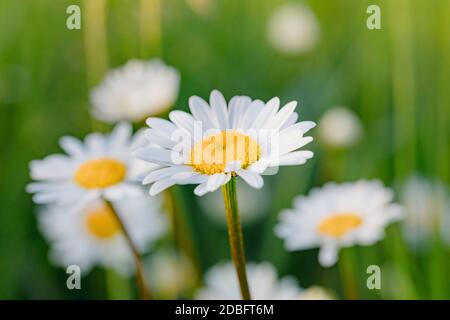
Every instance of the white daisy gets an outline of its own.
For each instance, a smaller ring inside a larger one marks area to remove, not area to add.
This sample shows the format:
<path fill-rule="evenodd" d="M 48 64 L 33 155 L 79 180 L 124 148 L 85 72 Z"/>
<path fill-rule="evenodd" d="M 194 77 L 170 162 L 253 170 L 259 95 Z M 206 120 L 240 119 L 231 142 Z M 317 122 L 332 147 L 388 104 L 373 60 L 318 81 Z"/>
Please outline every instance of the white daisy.
<path fill-rule="evenodd" d="M 115 122 L 124 120 L 135 121 L 140 121 L 149 116 L 159 114 L 167 110 L 174 105 L 178 95 L 180 77 L 177 70 L 165 64 L 160 59 L 154 59 L 147 61 L 131 60 L 124 66 L 111 71 L 106 76 L 103 82 L 96 88 L 92 91 L 91 100 L 93 107 L 92 112 L 93 116 L 101 120 L 109 122 Z"/>
<path fill-rule="evenodd" d="M 353 146 L 360 140 L 362 133 L 362 125 L 360 120 L 357 115 L 347 108 L 338 106 L 330 109 L 325 112 L 319 121 L 318 128 L 318 133 L 320 140 L 329 146 L 337 148 L 344 148 Z"/>
<path fill-rule="evenodd" d="M 195 284 L 196 277 L 193 265 L 185 256 L 172 250 L 158 250 L 149 257 L 149 259 L 145 261 L 145 266 L 152 290 L 160 299 L 176 299 L 191 291 Z"/>
<path fill-rule="evenodd" d="M 287 54 L 300 54 L 311 50 L 317 43 L 320 37 L 320 26 L 314 13 L 307 5 L 295 3 L 285 3 L 273 13 L 269 20 L 267 27 L 267 36 L 270 44 L 276 49 L 282 53 Z"/>
<path fill-rule="evenodd" d="M 383 238 L 386 226 L 402 217 L 402 211 L 400 206 L 391 202 L 393 198 L 393 192 L 389 189 L 384 187 L 380 181 L 361 181 L 340 184 L 330 183 L 319 189 L 313 189 L 307 197 L 300 196 L 294 199 L 294 208 L 283 211 L 280 216 L 280 221 L 275 230 L 277 235 L 285 240 L 285 246 L 288 251 L 301 250 L 320 247 L 319 261 L 322 266 L 330 266 L 337 262 L 339 248 L 352 246 L 356 244 L 365 245 L 370 245 Z"/>
<path fill-rule="evenodd" d="M 295 278 L 287 275 L 279 280 L 275 267 L 268 262 L 256 264 L 250 263 L 247 266 L 247 275 L 252 299 L 257 300 L 292 300 L 297 299 L 301 291 Z M 215 265 L 207 271 L 204 278 L 205 287 L 199 290 L 196 295 L 196 299 L 207 300 L 237 300 L 241 299 L 241 295 L 235 269 L 232 262 Z"/>
<path fill-rule="evenodd" d="M 112 201 L 119 200 L 125 196 L 134 196 L 142 193 L 141 187 L 135 183 L 136 179 L 135 175 L 138 164 L 136 160 L 131 157 L 131 149 L 141 140 L 139 133 L 132 137 L 132 127 L 126 123 L 119 123 L 109 135 L 94 133 L 88 135 L 83 142 L 73 137 L 64 137 L 60 139 L 60 144 L 67 155 L 58 154 L 48 156 L 42 160 L 35 160 L 30 162 L 31 177 L 38 182 L 30 183 L 27 187 L 27 192 L 34 193 L 33 200 L 37 203 L 75 203 L 87 201 L 101 196 Z"/>
<path fill-rule="evenodd" d="M 211 94 L 209 104 L 199 97 L 194 96 L 189 99 L 191 114 L 181 111 L 172 111 L 169 116 L 171 121 L 155 118 L 146 119 L 150 128 L 145 132 L 150 145 L 135 151 L 134 154 L 137 158 L 162 166 L 146 175 L 143 184 L 152 184 L 149 194 L 154 195 L 175 184 L 199 184 L 195 189 L 195 194 L 200 196 L 216 190 L 229 181 L 232 175 L 239 176 L 254 188 L 261 188 L 263 184 L 262 174 L 270 168 L 276 168 L 280 165 L 296 165 L 303 164 L 313 156 L 313 152 L 297 150 L 312 141 L 312 137 L 304 137 L 305 132 L 314 127 L 315 123 L 308 121 L 296 123 L 298 116 L 294 111 L 297 103 L 292 101 L 280 109 L 280 99 L 274 98 L 265 104 L 260 100 L 252 100 L 246 96 L 234 96 L 227 105 L 222 93 L 214 89 Z"/>
<path fill-rule="evenodd" d="M 450 201 L 447 190 L 443 184 L 438 181 L 432 181 L 428 180 L 423 177 L 415 175 L 408 178 L 403 187 L 401 193 L 401 200 L 406 212 L 404 223 L 402 225 L 404 237 L 412 248 L 419 251 L 424 249 L 430 244 L 433 234 L 439 232 L 439 228 L 446 229 L 443 233 L 444 239 L 450 239 L 448 235 L 449 226 L 448 222 L 450 217 Z"/>
<path fill-rule="evenodd" d="M 113 268 L 123 275 L 128 275 L 134 271 L 133 257 L 121 229 L 120 225 L 110 207 L 103 200 L 92 200 L 81 206 L 71 207 L 56 205 L 47 205 L 38 215 L 39 228 L 51 245 L 50 258 L 54 263 L 63 267 L 70 265 L 78 265 L 81 269 L 82 275 L 86 275 L 93 266 L 97 265 L 107 268 Z M 114 208 L 120 216 L 138 250 L 142 253 L 151 246 L 153 242 L 163 235 L 167 229 L 166 216 L 160 212 L 160 199 L 143 195 L 138 197 L 132 197 L 113 203 Z"/>

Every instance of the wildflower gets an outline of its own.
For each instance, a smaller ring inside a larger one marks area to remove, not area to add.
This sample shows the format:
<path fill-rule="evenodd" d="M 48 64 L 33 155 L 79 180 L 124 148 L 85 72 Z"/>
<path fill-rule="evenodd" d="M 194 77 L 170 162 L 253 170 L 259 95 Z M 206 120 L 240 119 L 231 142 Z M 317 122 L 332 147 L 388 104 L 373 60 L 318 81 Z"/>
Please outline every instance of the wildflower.
<path fill-rule="evenodd" d="M 319 189 L 313 189 L 307 197 L 299 196 L 294 199 L 294 208 L 285 210 L 280 214 L 280 221 L 275 230 L 276 234 L 284 240 L 286 249 L 290 251 L 320 247 L 319 260 L 320 264 L 327 267 L 333 265 L 338 259 L 338 252 L 341 247 L 349 247 L 357 244 L 364 245 L 371 245 L 384 237 L 384 229 L 391 223 L 402 218 L 402 211 L 400 206 L 391 202 L 393 198 L 393 192 L 389 189 L 384 187 L 380 181 L 368 181 L 362 180 L 360 181 L 340 184 L 330 183 Z"/>
<path fill-rule="evenodd" d="M 282 53 L 287 54 L 300 54 L 310 50 L 318 43 L 320 36 L 320 26 L 314 13 L 308 6 L 301 4 L 288 3 L 283 5 L 274 12 L 270 18 L 267 27 L 267 36 L 270 43 L 273 47 Z"/>
<path fill-rule="evenodd" d="M 275 267 L 267 262 L 257 264 L 249 263 L 247 267 L 248 271 L 248 276 L 250 289 L 253 299 L 258 300 L 289 300 L 297 299 L 301 291 L 295 278 L 288 276 L 283 277 L 279 281 Z M 205 273 L 205 286 L 199 290 L 196 296 L 197 299 L 214 300 L 236 300 L 240 299 L 239 289 L 239 285 L 236 279 L 236 273 L 231 262 L 215 265 Z"/>
<path fill-rule="evenodd" d="M 401 201 L 405 209 L 405 218 L 402 227 L 404 236 L 410 246 L 416 250 L 423 250 L 430 242 L 434 233 L 439 233 L 441 227 L 444 239 L 448 239 L 447 233 L 443 230 L 450 225 L 446 222 L 450 221 L 450 202 L 447 191 L 444 185 L 438 181 L 432 182 L 421 176 L 410 176 L 403 186 L 401 194 Z"/>
<path fill-rule="evenodd" d="M 145 132 L 150 144 L 146 147 L 138 149 L 134 153 L 137 158 L 163 167 L 152 171 L 143 179 L 143 184 L 152 184 L 149 194 L 154 195 L 175 184 L 198 184 L 194 191 L 196 195 L 201 196 L 222 187 L 231 250 L 243 298 L 251 299 L 245 271 L 245 258 L 242 233 L 236 197 L 236 176 L 240 177 L 251 186 L 260 189 L 263 185 L 262 175 L 267 169 L 276 168 L 280 165 L 296 165 L 303 164 L 313 156 L 312 152 L 297 150 L 312 141 L 312 137 L 304 137 L 305 133 L 316 125 L 309 121 L 296 123 L 298 116 L 294 111 L 297 103 L 292 101 L 279 110 L 280 102 L 278 98 L 274 98 L 265 104 L 259 100 L 252 101 L 248 96 L 237 96 L 231 99 L 228 105 L 220 92 L 215 90 L 211 92 L 209 104 L 197 96 L 190 97 L 189 104 L 192 115 L 182 111 L 172 111 L 169 115 L 170 121 L 154 118 L 147 119 L 147 123 L 151 128 Z M 180 138 L 178 143 L 174 141 L 176 137 Z M 200 125 L 200 135 L 197 129 Z"/>
<path fill-rule="evenodd" d="M 103 200 L 95 199 L 80 206 L 47 205 L 37 214 L 40 230 L 51 245 L 50 259 L 56 264 L 65 267 L 69 265 L 77 265 L 81 268 L 83 276 L 87 274 L 91 268 L 97 265 L 107 268 L 112 268 L 124 276 L 130 275 L 133 270 L 133 256 L 127 244 L 120 224 L 112 210 L 116 210 L 134 241 L 137 248 L 141 253 L 148 249 L 159 238 L 164 235 L 167 229 L 166 217 L 160 211 L 160 201 L 156 198 L 142 196 L 124 199 L 113 203 L 113 209 Z"/>
<path fill-rule="evenodd" d="M 274 98 L 267 103 L 244 96 L 233 97 L 228 105 L 220 92 L 215 90 L 211 92 L 209 105 L 201 97 L 194 96 L 189 99 L 191 114 L 181 111 L 172 111 L 169 116 L 171 121 L 151 117 L 146 121 L 151 129 L 147 129 L 146 136 L 149 143 L 147 147 L 137 149 L 133 154 L 138 158 L 161 167 L 149 173 L 143 180 L 143 184 L 152 184 L 149 194 L 154 195 L 175 184 L 198 184 L 194 191 L 196 195 L 201 196 L 208 192 L 212 192 L 229 182 L 232 176 L 239 176 L 252 187 L 260 189 L 263 185 L 262 175 L 267 169 L 285 165 L 301 165 L 313 156 L 312 151 L 297 150 L 312 141 L 312 137 L 304 137 L 305 133 L 316 125 L 313 121 L 296 122 L 298 115 L 294 112 L 297 103 L 292 101 L 279 110 L 281 100 Z M 199 135 L 194 132 L 197 122 L 205 129 L 205 133 Z M 177 143 L 172 137 L 183 134 L 189 138 Z"/>
<path fill-rule="evenodd" d="M 93 107 L 92 112 L 93 116 L 101 120 L 108 122 L 115 122 L 124 120 L 136 122 L 143 120 L 148 116 L 160 114 L 166 111 L 174 105 L 178 95 L 180 76 L 177 70 L 165 64 L 160 59 L 154 59 L 147 61 L 131 60 L 124 66 L 113 70 L 108 73 L 102 83 L 92 91 L 91 98 Z"/>
<path fill-rule="evenodd" d="M 146 262 L 146 269 L 148 272 L 149 278 L 152 285 L 152 290 L 162 299 L 176 299 L 181 297 L 193 288 L 196 277 L 194 268 L 191 262 L 183 255 L 172 250 L 157 250 Z"/>
<path fill-rule="evenodd" d="M 325 143 L 326 145 L 337 148 L 346 148 L 355 145 L 361 137 L 362 131 L 362 125 L 358 117 L 350 110 L 344 107 L 335 107 L 325 112 L 319 121 L 318 129 L 318 133 L 321 141 Z"/>
<path fill-rule="evenodd" d="M 142 194 L 141 186 L 136 184 L 135 169 L 137 162 L 131 155 L 132 146 L 139 140 L 139 135 L 132 136 L 132 127 L 126 123 L 119 123 L 114 129 L 110 135 L 104 135 L 97 133 L 88 134 L 83 143 L 75 138 L 67 136 L 60 139 L 60 144 L 67 155 L 57 154 L 48 156 L 42 160 L 33 160 L 30 164 L 31 177 L 37 181 L 27 185 L 27 191 L 34 194 L 33 201 L 40 204 L 51 203 L 81 203 L 102 197 L 111 201 L 116 201 L 128 196 L 136 196 Z"/>

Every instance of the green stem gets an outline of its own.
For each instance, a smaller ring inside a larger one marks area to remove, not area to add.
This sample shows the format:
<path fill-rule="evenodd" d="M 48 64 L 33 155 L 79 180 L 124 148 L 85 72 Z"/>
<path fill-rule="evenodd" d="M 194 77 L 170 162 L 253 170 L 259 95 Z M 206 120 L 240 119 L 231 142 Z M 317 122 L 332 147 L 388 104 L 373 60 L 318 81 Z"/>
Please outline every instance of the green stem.
<path fill-rule="evenodd" d="M 112 269 L 106 269 L 106 278 L 107 290 L 109 299 L 114 300 L 129 300 L 131 296 L 130 293 L 130 285 L 128 279 L 123 278 Z"/>
<path fill-rule="evenodd" d="M 195 283 L 199 282 L 201 278 L 201 271 L 196 250 L 194 243 L 194 239 L 192 239 L 189 225 L 187 219 L 182 210 L 176 205 L 175 191 L 172 187 L 163 193 L 164 201 L 164 206 L 170 219 L 173 234 L 174 244 L 191 262 L 195 272 Z M 177 202 L 181 203 L 181 201 Z"/>
<path fill-rule="evenodd" d="M 228 229 L 229 243 L 232 257 L 237 273 L 241 292 L 243 300 L 251 300 L 250 292 L 247 279 L 246 268 L 246 262 L 243 243 L 243 238 L 241 226 L 238 212 L 238 208 L 236 194 L 236 178 L 232 177 L 228 183 L 222 187 L 222 191 L 224 200 Z"/>
<path fill-rule="evenodd" d="M 151 296 L 145 281 L 143 264 L 142 259 L 138 250 L 123 222 L 120 216 L 116 211 L 113 206 L 111 202 L 105 200 L 106 205 L 109 207 L 115 216 L 121 228 L 122 232 L 129 247 L 133 255 L 134 260 L 135 264 L 136 278 L 136 282 L 139 292 L 140 298 L 143 300 L 147 300 L 151 299 Z"/>
<path fill-rule="evenodd" d="M 355 300 L 358 298 L 358 294 L 357 285 L 355 278 L 355 271 L 353 267 L 355 262 L 350 252 L 351 248 L 346 249 L 342 250 L 340 259 L 339 264 L 339 268 L 343 289 L 344 287 L 344 296 L 346 299 Z"/>

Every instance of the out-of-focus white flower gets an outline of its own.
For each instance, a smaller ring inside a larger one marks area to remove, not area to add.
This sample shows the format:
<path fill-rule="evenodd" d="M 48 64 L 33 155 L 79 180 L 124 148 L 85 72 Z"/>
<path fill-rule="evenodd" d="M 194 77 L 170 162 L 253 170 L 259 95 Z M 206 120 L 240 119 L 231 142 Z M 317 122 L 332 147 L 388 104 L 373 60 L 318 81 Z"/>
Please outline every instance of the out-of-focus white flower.
<path fill-rule="evenodd" d="M 240 219 L 242 224 L 250 224 L 261 218 L 263 214 L 267 213 L 267 208 L 269 197 L 268 190 L 263 187 L 260 191 L 250 187 L 245 183 L 238 181 L 237 184 L 237 188 L 239 191 L 237 194 L 237 198 L 239 206 L 239 211 Z M 226 226 L 226 217 L 224 209 L 224 204 L 221 192 L 217 191 L 215 192 L 206 194 L 203 199 L 199 203 L 205 213 L 218 223 Z"/>
<path fill-rule="evenodd" d="M 316 44 L 320 37 L 320 27 L 316 17 L 312 10 L 304 4 L 288 3 L 283 5 L 274 12 L 270 18 L 267 27 L 267 36 L 270 43 L 277 50 L 285 54 L 299 54 L 311 50 Z"/>
<path fill-rule="evenodd" d="M 108 122 L 115 122 L 124 120 L 133 121 L 140 121 L 145 119 L 146 117 L 159 114 L 167 110 L 175 104 L 178 95 L 180 76 L 177 70 L 165 64 L 159 58 L 147 61 L 131 60 L 125 65 L 109 72 L 101 84 L 92 91 L 91 100 L 93 106 L 92 111 L 93 116 L 100 120 Z"/>
<path fill-rule="evenodd" d="M 438 181 L 432 182 L 420 176 L 411 176 L 404 184 L 401 194 L 401 200 L 404 205 L 406 214 L 404 223 L 402 224 L 404 236 L 412 248 L 419 250 L 424 249 L 429 243 L 432 237 L 433 233 L 438 233 L 442 229 L 444 238 L 450 240 L 449 231 L 450 233 L 450 224 L 447 224 L 450 217 L 450 202 L 447 189 Z M 447 232 L 443 231 L 447 228 Z"/>
<path fill-rule="evenodd" d="M 111 134 L 105 135 L 98 133 L 90 133 L 83 142 L 73 137 L 64 137 L 60 139 L 60 145 L 68 155 L 57 154 L 48 156 L 42 160 L 33 160 L 30 164 L 31 177 L 38 182 L 30 183 L 27 187 L 27 192 L 34 193 L 33 200 L 37 203 L 45 204 L 50 203 L 80 203 L 101 197 L 115 202 L 125 197 L 141 195 L 144 191 L 136 182 L 136 171 L 135 167 L 139 162 L 131 156 L 131 152 L 139 138 L 139 133 L 133 136 L 131 125 L 127 123 L 118 123 Z"/>
<path fill-rule="evenodd" d="M 286 165 L 301 165 L 314 156 L 312 151 L 298 150 L 314 139 L 304 134 L 316 125 L 313 121 L 297 122 L 298 115 L 295 111 L 298 102 L 293 101 L 280 108 L 280 100 L 276 97 L 265 103 L 260 100 L 253 100 L 246 96 L 235 96 L 228 103 L 219 91 L 213 90 L 210 95 L 209 104 L 197 95 L 189 99 L 190 113 L 177 110 L 169 113 L 170 121 L 157 118 L 148 118 L 146 122 L 151 129 L 147 129 L 148 146 L 137 150 L 133 153 L 137 158 L 164 167 L 151 171 L 143 180 L 143 184 L 151 184 L 150 195 L 157 194 L 175 184 L 197 184 L 194 193 L 199 196 L 212 192 L 229 182 L 232 176 L 238 176 L 251 186 L 258 189 L 262 187 L 264 182 L 261 175 L 270 169 Z M 173 136 L 179 137 L 175 142 Z"/>
<path fill-rule="evenodd" d="M 389 189 L 384 187 L 380 181 L 361 181 L 340 184 L 328 183 L 320 189 L 313 189 L 307 197 L 299 196 L 294 199 L 294 208 L 285 210 L 280 214 L 280 221 L 275 230 L 277 235 L 285 240 L 286 249 L 292 251 L 320 247 L 319 258 L 320 265 L 328 267 L 335 264 L 338 259 L 338 252 L 341 247 L 349 247 L 357 244 L 364 245 L 371 245 L 384 237 L 385 228 L 392 222 L 402 218 L 402 211 L 400 206 L 391 202 L 393 198 L 393 192 Z"/>
<path fill-rule="evenodd" d="M 286 300 L 297 299 L 300 293 L 301 289 L 298 285 L 296 279 L 290 276 L 286 276 L 279 280 L 276 269 L 268 262 L 256 264 L 247 263 L 247 276 L 251 295 L 253 300 Z M 237 300 L 241 299 L 241 295 L 239 287 L 238 280 L 233 263 L 229 262 L 216 265 L 207 271 L 204 278 L 205 287 L 199 290 L 196 296 L 197 299 L 212 300 Z"/>
<path fill-rule="evenodd" d="M 301 291 L 298 297 L 299 300 L 334 300 L 336 299 L 333 293 L 329 290 L 319 286 L 312 286 L 308 288 Z"/>
<path fill-rule="evenodd" d="M 359 118 L 350 110 L 344 107 L 340 107 L 338 106 L 328 110 L 321 118 L 319 122 L 318 129 L 319 138 L 327 145 L 338 148 L 344 148 L 353 146 L 361 138 L 362 130 L 362 125 Z"/>
<path fill-rule="evenodd" d="M 55 205 L 49 205 L 43 208 L 37 215 L 40 229 L 51 245 L 50 258 L 54 263 L 65 268 L 69 265 L 78 265 L 81 269 L 82 275 L 86 275 L 92 267 L 97 265 L 107 268 L 112 268 L 124 276 L 130 275 L 134 269 L 133 258 L 122 232 L 120 225 L 110 207 L 104 201 L 96 199 L 81 206 L 70 207 Z M 127 198 L 113 203 L 114 208 L 120 216 L 130 235 L 140 252 L 148 250 L 151 245 L 166 232 L 167 228 L 166 216 L 160 212 L 160 199 L 143 195 L 138 197 Z"/>
<path fill-rule="evenodd" d="M 191 262 L 183 255 L 170 250 L 160 250 L 151 255 L 149 259 L 145 261 L 145 267 L 151 284 L 152 290 L 160 299 L 176 299 L 190 290 L 195 285 L 196 277 L 194 269 Z"/>

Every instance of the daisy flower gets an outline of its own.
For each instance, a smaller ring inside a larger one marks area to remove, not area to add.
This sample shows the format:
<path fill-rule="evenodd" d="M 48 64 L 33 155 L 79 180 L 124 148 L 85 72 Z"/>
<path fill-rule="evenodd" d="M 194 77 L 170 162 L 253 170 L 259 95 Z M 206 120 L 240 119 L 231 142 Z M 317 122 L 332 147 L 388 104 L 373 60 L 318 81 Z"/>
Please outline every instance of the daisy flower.
<path fill-rule="evenodd" d="M 145 262 L 145 269 L 151 284 L 152 290 L 160 299 L 176 299 L 184 296 L 194 288 L 197 278 L 194 267 L 188 258 L 182 254 L 175 251 L 165 249 L 167 250 L 159 250 L 152 254 Z"/>
<path fill-rule="evenodd" d="M 325 112 L 319 121 L 318 128 L 318 133 L 320 140 L 329 146 L 337 148 L 347 148 L 356 144 L 360 139 L 363 131 L 361 122 L 357 115 L 347 108 L 338 106 L 336 106 Z"/>
<path fill-rule="evenodd" d="M 307 5 L 295 3 L 286 3 L 277 9 L 270 18 L 267 25 L 267 35 L 269 43 L 277 50 L 282 53 L 290 55 L 303 53 L 312 49 L 317 43 L 320 37 L 320 26 L 314 13 Z"/>
<path fill-rule="evenodd" d="M 257 264 L 249 263 L 247 267 L 249 284 L 253 299 L 258 300 L 293 300 L 298 298 L 301 290 L 295 278 L 287 275 L 279 280 L 275 267 L 267 262 Z M 196 295 L 196 299 L 205 300 L 236 300 L 240 299 L 239 285 L 236 276 L 236 272 L 231 262 L 215 265 L 206 272 L 204 280 L 206 286 L 200 289 Z"/>
<path fill-rule="evenodd" d="M 296 165 L 303 164 L 313 156 L 312 151 L 297 150 L 313 140 L 303 135 L 316 124 L 309 121 L 296 123 L 298 116 L 294 111 L 297 103 L 292 101 L 280 109 L 280 99 L 274 98 L 265 104 L 260 100 L 253 100 L 246 96 L 235 96 L 227 103 L 219 91 L 213 90 L 210 95 L 209 104 L 199 97 L 194 96 L 189 99 L 190 114 L 182 111 L 172 111 L 169 115 L 170 121 L 157 118 L 150 118 L 146 120 L 150 128 L 146 132 L 148 146 L 136 150 L 134 154 L 137 158 L 160 166 L 150 172 L 143 180 L 143 184 L 152 184 L 149 195 L 154 195 L 176 184 L 198 184 L 193 193 L 199 196 L 215 191 L 222 186 L 223 195 L 226 212 L 230 246 L 238 277 L 243 299 L 251 299 L 245 271 L 245 258 L 242 232 L 237 208 L 236 187 L 236 176 L 240 177 L 251 186 L 260 189 L 263 185 L 262 174 L 281 165 Z"/>
<path fill-rule="evenodd" d="M 124 66 L 113 70 L 108 73 L 102 83 L 92 91 L 91 100 L 93 106 L 92 115 L 102 121 L 111 122 L 126 120 L 135 122 L 143 120 L 149 116 L 159 114 L 167 110 L 174 105 L 178 95 L 180 76 L 177 70 L 165 64 L 159 58 L 147 61 L 131 60 Z"/>
<path fill-rule="evenodd" d="M 349 247 L 357 244 L 364 245 L 371 245 L 384 237 L 384 231 L 387 225 L 402 218 L 402 211 L 400 206 L 391 202 L 393 198 L 393 192 L 389 189 L 384 187 L 380 181 L 361 181 L 340 184 L 330 183 L 319 189 L 313 189 L 307 197 L 300 196 L 294 199 L 294 208 L 285 210 L 280 214 L 280 221 L 275 230 L 276 234 L 284 240 L 286 249 L 291 251 L 320 247 L 319 256 L 319 261 L 322 266 L 328 267 L 336 263 L 338 256 L 338 250 L 342 247 Z"/>
<path fill-rule="evenodd" d="M 430 244 L 434 233 L 439 232 L 441 227 L 444 239 L 450 239 L 448 236 L 450 211 L 450 200 L 445 186 L 440 181 L 434 180 L 429 180 L 421 176 L 415 175 L 408 178 L 402 188 L 400 198 L 405 210 L 405 218 L 402 227 L 404 236 L 411 248 L 415 250 L 422 251 Z"/>
<path fill-rule="evenodd" d="M 55 264 L 64 267 L 71 265 L 77 265 L 81 268 L 83 276 L 87 274 L 91 268 L 97 265 L 107 268 L 112 268 L 124 276 L 130 275 L 133 270 L 133 257 L 122 231 L 120 224 L 110 206 L 102 200 L 94 199 L 80 206 L 70 207 L 52 204 L 45 206 L 37 216 L 41 232 L 51 245 L 50 258 Z M 158 198 L 152 198 L 144 196 L 127 198 L 113 203 L 114 209 L 121 219 L 139 251 L 143 252 L 159 238 L 164 235 L 167 229 L 166 216 L 160 212 L 160 202 Z"/>
<path fill-rule="evenodd" d="M 48 156 L 42 160 L 35 160 L 30 163 L 31 176 L 36 182 L 30 183 L 27 187 L 27 191 L 34 194 L 33 198 L 34 202 L 42 204 L 49 203 L 77 203 L 91 200 L 101 196 L 108 200 L 115 201 L 127 196 L 134 196 L 143 193 L 141 186 L 136 184 L 136 170 L 138 163 L 131 155 L 131 150 L 140 143 L 140 134 L 132 135 L 132 127 L 127 123 L 119 123 L 114 129 L 111 134 L 105 135 L 98 133 L 89 134 L 83 142 L 73 137 L 64 137 L 60 139 L 60 145 L 67 155 L 58 154 Z"/>
<path fill-rule="evenodd" d="M 239 176 L 252 187 L 260 189 L 263 185 L 262 174 L 269 169 L 284 165 L 296 165 L 303 164 L 313 156 L 312 152 L 299 149 L 314 139 L 303 135 L 316 124 L 310 121 L 296 122 L 299 115 L 294 111 L 298 102 L 290 102 L 280 109 L 280 98 L 274 98 L 264 104 L 261 100 L 253 100 L 246 96 L 234 96 L 227 105 L 222 93 L 214 89 L 210 96 L 209 104 L 199 97 L 194 96 L 189 99 L 190 114 L 182 111 L 172 111 L 169 115 L 170 121 L 157 118 L 149 118 L 146 122 L 150 128 L 146 133 L 149 145 L 136 150 L 134 154 L 137 158 L 160 166 L 148 174 L 143 180 L 143 184 L 152 184 L 149 194 L 154 195 L 175 184 L 198 184 L 193 193 L 199 196 L 212 192 L 228 182 L 232 176 Z"/>

